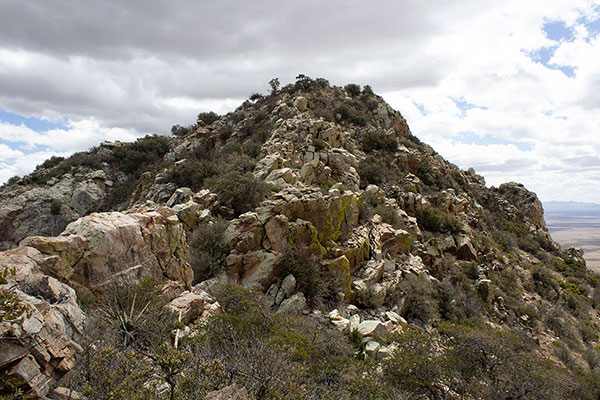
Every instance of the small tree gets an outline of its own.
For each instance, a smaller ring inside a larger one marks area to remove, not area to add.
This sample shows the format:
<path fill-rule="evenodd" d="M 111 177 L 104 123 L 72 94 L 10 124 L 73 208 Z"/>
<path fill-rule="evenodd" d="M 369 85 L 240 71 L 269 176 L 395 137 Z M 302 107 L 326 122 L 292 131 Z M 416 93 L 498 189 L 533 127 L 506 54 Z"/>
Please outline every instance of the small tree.
<path fill-rule="evenodd" d="M 280 83 L 279 78 L 272 78 L 268 83 L 271 88 L 271 94 L 273 94 L 273 95 L 277 93 L 280 86 Z"/>

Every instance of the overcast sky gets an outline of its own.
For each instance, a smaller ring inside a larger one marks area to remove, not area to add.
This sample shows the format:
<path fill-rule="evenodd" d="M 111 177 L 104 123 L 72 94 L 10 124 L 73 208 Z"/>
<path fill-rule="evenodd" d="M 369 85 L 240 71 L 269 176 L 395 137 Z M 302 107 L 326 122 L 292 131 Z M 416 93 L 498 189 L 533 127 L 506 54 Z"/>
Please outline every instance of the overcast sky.
<path fill-rule="evenodd" d="M 511 180 L 523 183 L 543 200 L 600 201 L 600 2 L 588 0 L 454 0 L 286 1 L 118 0 L 0 0 L 0 182 L 27 173 L 50 155 L 65 155 L 89 148 L 104 140 L 131 140 L 149 133 L 169 134 L 172 124 L 192 124 L 198 112 L 211 110 L 222 113 L 232 110 L 253 92 L 268 93 L 267 81 L 276 76 L 286 85 L 299 73 L 328 79 L 332 84 L 368 84 L 406 117 L 413 133 L 461 168 L 473 167 L 492 186 Z"/>

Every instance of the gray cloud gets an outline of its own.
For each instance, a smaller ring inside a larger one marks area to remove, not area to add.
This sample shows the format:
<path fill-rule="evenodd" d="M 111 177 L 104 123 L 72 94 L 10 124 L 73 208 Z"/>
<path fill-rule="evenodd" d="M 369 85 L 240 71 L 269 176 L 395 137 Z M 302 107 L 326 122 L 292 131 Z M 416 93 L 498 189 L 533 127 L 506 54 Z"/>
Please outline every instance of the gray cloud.
<path fill-rule="evenodd" d="M 327 79 L 338 86 L 351 82 L 371 85 L 407 117 L 416 134 L 436 144 L 436 138 L 458 137 L 464 132 L 487 134 L 507 140 L 531 144 L 535 151 L 500 146 L 493 148 L 483 143 L 474 147 L 437 141 L 452 161 L 494 177 L 505 175 L 517 180 L 520 175 L 538 185 L 551 172 L 566 182 L 574 168 L 596 171 L 598 142 L 591 133 L 600 121 L 587 111 L 599 107 L 597 66 L 576 45 L 564 52 L 578 69 L 578 77 L 568 81 L 562 73 L 532 62 L 525 54 L 547 44 L 541 29 L 543 21 L 585 9 L 592 0 L 576 0 L 555 2 L 508 0 L 504 3 L 491 0 L 428 1 L 416 0 L 345 0 L 292 2 L 269 0 L 252 1 L 162 0 L 3 0 L 0 16 L 0 108 L 26 116 L 66 118 L 79 123 L 77 132 L 85 143 L 122 134 L 132 137 L 148 133 L 167 133 L 173 123 L 192 124 L 197 113 L 211 109 L 225 113 L 253 92 L 267 92 L 269 78 L 278 77 L 285 85 L 300 73 Z M 462 98 L 484 108 L 473 109 L 461 116 L 452 99 Z M 0 170 L 0 179 L 25 169 Z M 415 101 L 428 109 L 425 117 L 415 106 Z M 551 183 L 537 186 L 551 194 Z M 581 151 L 579 144 L 588 143 L 589 151 Z M 86 136 L 84 129 L 96 129 Z"/>

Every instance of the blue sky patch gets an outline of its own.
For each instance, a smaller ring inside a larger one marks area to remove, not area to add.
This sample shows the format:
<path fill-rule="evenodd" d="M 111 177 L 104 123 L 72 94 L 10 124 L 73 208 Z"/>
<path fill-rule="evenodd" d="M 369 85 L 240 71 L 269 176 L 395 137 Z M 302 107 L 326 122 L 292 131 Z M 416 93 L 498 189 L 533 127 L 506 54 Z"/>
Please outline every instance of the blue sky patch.
<path fill-rule="evenodd" d="M 561 71 L 569 78 L 575 77 L 575 67 L 571 66 L 561 65 L 550 63 L 550 60 L 554 54 L 558 47 L 558 45 L 553 46 L 544 47 L 528 53 L 527 54 L 533 61 L 541 64 L 547 68 Z"/>
<path fill-rule="evenodd" d="M 413 100 L 413 103 L 418 110 L 420 111 L 421 115 L 426 116 L 428 114 L 425 109 L 424 105 L 421 103 L 417 103 L 417 102 Z"/>
<path fill-rule="evenodd" d="M 54 129 L 69 130 L 71 128 L 67 125 L 67 121 L 64 117 L 62 120 L 54 121 L 46 119 L 32 117 L 28 118 L 22 116 L 2 109 L 0 109 L 0 121 L 9 123 L 15 125 L 20 125 L 22 124 L 31 129 L 37 132 L 41 132 Z"/>
<path fill-rule="evenodd" d="M 513 145 L 522 151 L 528 151 L 533 150 L 534 146 L 530 143 L 526 142 L 512 141 L 501 138 L 491 135 L 478 135 L 474 133 L 470 132 L 463 132 L 459 138 L 457 138 L 457 141 L 464 144 L 471 144 L 484 146 L 495 145 Z"/>
<path fill-rule="evenodd" d="M 475 109 L 476 108 L 485 110 L 488 108 L 476 105 L 465 100 L 464 97 L 460 97 L 462 98 L 451 98 L 452 100 L 461 111 L 461 116 L 463 119 L 466 115 L 466 111 L 471 109 Z"/>
<path fill-rule="evenodd" d="M 542 28 L 548 38 L 548 39 L 559 42 L 564 40 L 565 41 L 573 41 L 575 34 L 573 28 L 566 25 L 565 21 L 549 21 L 544 24 Z"/>
<path fill-rule="evenodd" d="M 47 145 L 39 145 L 41 144 L 32 145 L 29 143 L 22 141 L 11 141 L 0 139 L 0 144 L 4 144 L 14 150 L 18 150 L 24 154 L 31 154 L 46 151 L 53 150 Z"/>
<path fill-rule="evenodd" d="M 587 16 L 582 17 L 577 20 L 577 23 L 582 25 L 588 30 L 589 36 L 585 39 L 588 43 L 600 33 L 600 5 L 597 5 L 594 9 L 594 16 L 590 18 Z"/>

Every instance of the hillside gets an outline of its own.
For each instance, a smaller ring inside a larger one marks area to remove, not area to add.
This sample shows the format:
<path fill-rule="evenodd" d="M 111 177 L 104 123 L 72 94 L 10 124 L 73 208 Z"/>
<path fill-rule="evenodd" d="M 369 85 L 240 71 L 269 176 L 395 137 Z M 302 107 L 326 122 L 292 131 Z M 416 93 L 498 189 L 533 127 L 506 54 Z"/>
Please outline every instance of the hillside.
<path fill-rule="evenodd" d="M 514 181 L 490 188 L 474 170 L 461 171 L 412 134 L 405 119 L 368 88 L 350 84 L 342 88 L 301 75 L 295 82 L 264 96 L 256 94 L 227 116 L 201 112 L 194 126 L 173 126 L 174 137 L 149 136 L 134 143 L 105 143 L 67 159 L 51 158 L 26 177 L 13 179 L 0 189 L 0 265 L 3 271 L 0 369 L 3 395 L 17 399 L 22 391 L 43 398 L 68 398 L 70 392 L 92 399 L 431 399 L 454 398 L 509 399 L 596 399 L 600 394 L 599 322 L 600 277 L 588 270 L 579 249 L 562 249 L 548 233 L 543 208 L 536 195 Z"/>

